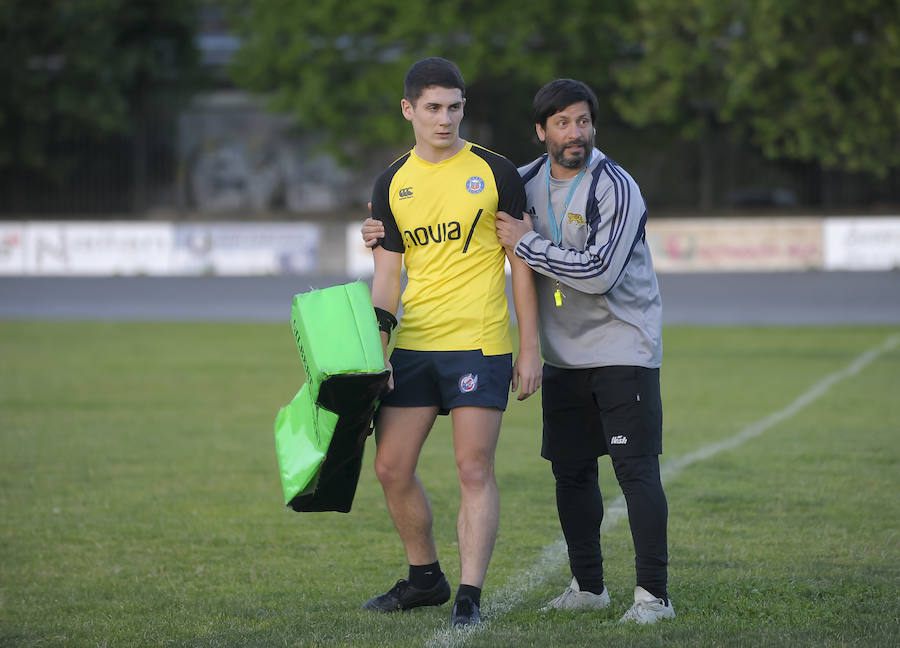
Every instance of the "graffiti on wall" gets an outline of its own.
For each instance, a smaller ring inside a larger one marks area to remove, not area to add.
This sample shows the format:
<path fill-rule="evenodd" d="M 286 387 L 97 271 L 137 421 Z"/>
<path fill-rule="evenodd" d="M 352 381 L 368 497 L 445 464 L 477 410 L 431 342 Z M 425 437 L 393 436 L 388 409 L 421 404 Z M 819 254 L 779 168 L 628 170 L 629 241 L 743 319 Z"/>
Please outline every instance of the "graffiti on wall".
<path fill-rule="evenodd" d="M 179 119 L 179 147 L 181 162 L 181 195 L 186 207 L 200 212 L 233 213 L 280 211 L 299 213 L 328 211 L 348 205 L 352 196 L 352 175 L 327 154 L 316 151 L 314 141 L 294 135 L 291 118 L 268 113 L 244 93 L 207 95 Z"/>

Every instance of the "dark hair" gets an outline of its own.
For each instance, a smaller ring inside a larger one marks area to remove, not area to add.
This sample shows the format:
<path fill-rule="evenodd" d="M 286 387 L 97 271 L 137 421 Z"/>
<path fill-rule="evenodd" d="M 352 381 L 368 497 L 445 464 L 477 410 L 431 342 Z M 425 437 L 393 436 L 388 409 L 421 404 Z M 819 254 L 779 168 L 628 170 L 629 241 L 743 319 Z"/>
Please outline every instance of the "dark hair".
<path fill-rule="evenodd" d="M 464 98 L 465 94 L 465 83 L 457 65 L 450 61 L 439 57 L 431 57 L 416 62 L 409 69 L 404 80 L 404 97 L 410 102 L 414 104 L 426 88 L 433 86 L 437 86 L 445 88 L 459 88 Z"/>
<path fill-rule="evenodd" d="M 593 91 L 584 83 L 571 79 L 556 79 L 543 86 L 536 94 L 533 103 L 533 115 L 535 123 L 545 127 L 547 119 L 558 112 L 564 110 L 571 105 L 582 101 L 587 102 L 591 117 L 592 123 L 596 123 L 596 116 L 598 108 L 598 100 Z"/>

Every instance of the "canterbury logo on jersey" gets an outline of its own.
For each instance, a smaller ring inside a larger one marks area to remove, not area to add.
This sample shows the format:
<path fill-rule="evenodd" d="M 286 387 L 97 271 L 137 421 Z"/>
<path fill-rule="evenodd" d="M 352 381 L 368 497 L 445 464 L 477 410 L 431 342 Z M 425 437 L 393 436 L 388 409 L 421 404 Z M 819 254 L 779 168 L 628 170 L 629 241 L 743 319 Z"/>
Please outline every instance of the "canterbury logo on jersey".
<path fill-rule="evenodd" d="M 400 189 L 398 193 L 399 199 L 405 199 L 413 197 L 413 191 L 412 187 L 405 187 Z"/>

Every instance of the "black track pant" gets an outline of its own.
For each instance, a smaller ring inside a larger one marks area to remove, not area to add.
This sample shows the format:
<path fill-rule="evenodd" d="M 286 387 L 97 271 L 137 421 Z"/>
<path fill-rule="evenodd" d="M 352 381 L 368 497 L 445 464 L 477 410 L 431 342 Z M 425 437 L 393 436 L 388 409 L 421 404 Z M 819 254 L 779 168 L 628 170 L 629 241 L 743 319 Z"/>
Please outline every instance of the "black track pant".
<path fill-rule="evenodd" d="M 658 457 L 653 455 L 612 459 L 613 467 L 626 501 L 635 554 L 636 583 L 657 597 L 667 598 L 667 522 L 668 508 L 660 477 Z M 556 481 L 556 496 L 559 518 L 568 548 L 570 567 L 582 590 L 599 593 L 603 585 L 603 559 L 600 542 L 600 527 L 603 517 L 603 502 L 598 483 L 598 459 L 592 458 L 581 461 L 553 461 L 552 468 Z"/>

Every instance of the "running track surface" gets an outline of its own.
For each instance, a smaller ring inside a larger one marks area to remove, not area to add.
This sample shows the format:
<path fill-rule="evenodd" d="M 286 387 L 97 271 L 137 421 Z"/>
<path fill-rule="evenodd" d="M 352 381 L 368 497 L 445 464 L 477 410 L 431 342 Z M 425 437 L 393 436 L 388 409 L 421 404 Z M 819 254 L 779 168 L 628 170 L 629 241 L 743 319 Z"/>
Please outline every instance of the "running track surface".
<path fill-rule="evenodd" d="M 309 276 L 250 277 L 82 278 L 34 277 L 0 277 L 0 319 L 43 320 L 288 322 L 293 294 L 353 281 L 348 277 L 313 275 Z M 659 274 L 665 325 L 885 325 L 900 324 L 900 271 L 886 272 L 807 272 L 785 273 L 677 274 Z"/>

